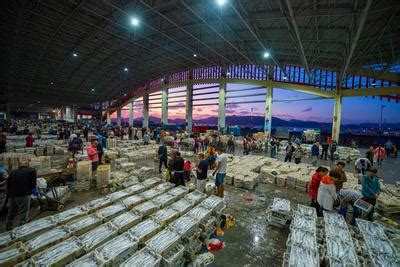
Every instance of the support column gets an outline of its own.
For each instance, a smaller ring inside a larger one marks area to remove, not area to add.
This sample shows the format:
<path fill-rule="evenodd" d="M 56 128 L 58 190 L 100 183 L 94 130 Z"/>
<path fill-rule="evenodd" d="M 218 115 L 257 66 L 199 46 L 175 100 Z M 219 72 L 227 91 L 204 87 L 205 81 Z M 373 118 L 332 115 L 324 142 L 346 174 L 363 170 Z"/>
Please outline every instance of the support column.
<path fill-rule="evenodd" d="M 121 110 L 119 107 L 117 110 L 117 125 L 120 126 L 121 126 L 121 119 L 122 121 L 121 116 Z"/>
<path fill-rule="evenodd" d="M 190 79 L 187 84 L 186 97 L 186 119 L 187 129 L 188 133 L 192 133 L 193 121 L 192 122 L 193 110 L 193 87 L 192 80 Z"/>
<path fill-rule="evenodd" d="M 106 113 L 107 117 L 107 125 L 110 126 L 111 124 L 111 116 L 109 111 L 107 109 Z"/>
<path fill-rule="evenodd" d="M 225 115 L 226 103 L 226 71 L 227 71 L 226 67 L 223 67 L 222 70 L 222 74 L 220 86 L 219 91 L 219 100 L 218 119 L 218 130 L 220 131 L 224 131 L 226 126 L 226 119 Z"/>
<path fill-rule="evenodd" d="M 149 126 L 149 96 L 147 93 L 143 95 L 143 122 L 142 127 L 144 128 L 148 128 Z"/>
<path fill-rule="evenodd" d="M 161 124 L 164 125 L 168 124 L 168 88 L 165 83 L 163 88 L 161 94 L 162 92 L 162 109 L 161 120 Z"/>
<path fill-rule="evenodd" d="M 341 121 L 342 101 L 342 96 L 340 95 L 335 95 L 334 102 L 334 112 L 333 116 L 332 135 L 332 140 L 337 141 L 335 142 L 339 143 L 340 129 Z"/>
<path fill-rule="evenodd" d="M 272 104 L 273 94 L 272 81 L 270 80 L 267 81 L 266 92 L 265 112 L 264 132 L 268 137 L 269 138 L 271 137 L 272 123 Z"/>
<path fill-rule="evenodd" d="M 133 126 L 134 116 L 133 102 L 132 100 L 129 104 L 129 126 Z"/>

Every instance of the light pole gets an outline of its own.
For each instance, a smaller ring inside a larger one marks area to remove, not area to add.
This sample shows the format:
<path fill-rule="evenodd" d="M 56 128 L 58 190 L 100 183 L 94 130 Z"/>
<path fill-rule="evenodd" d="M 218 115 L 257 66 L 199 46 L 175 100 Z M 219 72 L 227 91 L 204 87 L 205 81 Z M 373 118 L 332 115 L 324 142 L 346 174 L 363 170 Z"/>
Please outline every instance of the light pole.
<path fill-rule="evenodd" d="M 385 107 L 386 106 L 382 104 L 381 106 L 380 121 L 379 128 L 380 134 L 382 133 L 382 129 L 383 115 L 383 111 Z"/>

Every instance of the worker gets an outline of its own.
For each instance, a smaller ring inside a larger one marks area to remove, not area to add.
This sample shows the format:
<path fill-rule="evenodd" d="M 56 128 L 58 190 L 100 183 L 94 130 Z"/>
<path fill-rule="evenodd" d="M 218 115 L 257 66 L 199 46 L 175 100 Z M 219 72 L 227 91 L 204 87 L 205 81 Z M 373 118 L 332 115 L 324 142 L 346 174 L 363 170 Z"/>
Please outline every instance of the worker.
<path fill-rule="evenodd" d="M 207 149 L 206 153 L 209 163 L 210 169 L 214 165 L 216 157 L 215 152 L 215 148 L 210 144 Z"/>
<path fill-rule="evenodd" d="M 194 142 L 194 146 L 193 150 L 194 148 L 194 153 L 198 153 L 199 149 L 199 139 L 197 135 L 196 134 L 193 138 Z"/>
<path fill-rule="evenodd" d="M 208 162 L 205 157 L 204 153 L 199 153 L 198 156 L 199 163 L 196 169 L 197 175 L 197 180 L 196 185 L 197 183 L 197 190 L 201 191 L 199 192 L 204 192 L 207 180 L 208 166 Z"/>
<path fill-rule="evenodd" d="M 345 163 L 342 161 L 338 161 L 340 162 L 337 162 L 335 170 L 339 172 L 341 176 L 340 177 L 340 178 L 335 180 L 335 185 L 337 193 L 338 192 L 343 188 L 343 184 L 348 181 L 344 170 L 345 166 Z"/>
<path fill-rule="evenodd" d="M 93 137 L 91 140 L 91 142 L 87 149 L 87 152 L 89 160 L 92 162 L 92 180 L 94 179 L 97 173 L 97 170 L 99 161 L 99 157 L 97 149 L 98 141 L 97 137 Z"/>
<path fill-rule="evenodd" d="M 1 163 L 0 166 L 0 214 L 2 214 L 2 212 L 5 206 L 7 198 L 7 180 L 8 176 L 9 176 L 7 171 Z"/>
<path fill-rule="evenodd" d="M 6 219 L 6 229 L 10 231 L 13 227 L 13 220 L 18 213 L 19 219 L 19 225 L 22 225 L 28 222 L 29 217 L 30 203 L 32 191 L 36 186 L 37 173 L 35 169 L 30 167 L 28 160 L 22 160 L 20 164 L 19 168 L 11 172 L 8 178 L 8 188 L 9 208 L 8 213 Z"/>
<path fill-rule="evenodd" d="M 380 144 L 373 152 L 373 153 L 375 156 L 378 166 L 380 166 L 381 165 L 383 160 L 384 160 L 386 152 L 382 145 Z M 371 165 L 373 165 L 372 163 L 371 161 Z"/>
<path fill-rule="evenodd" d="M 295 149 L 292 144 L 293 143 L 289 142 L 286 147 L 285 150 L 285 157 L 284 162 L 287 162 L 288 160 L 290 163 L 293 155 L 293 151 L 294 153 Z"/>
<path fill-rule="evenodd" d="M 161 175 L 162 171 L 161 169 L 163 164 L 164 164 L 165 168 L 168 168 L 167 162 L 168 160 L 167 148 L 163 142 L 161 142 L 159 148 L 158 148 L 159 166 L 159 172 Z"/>
<path fill-rule="evenodd" d="M 389 157 L 393 150 L 393 145 L 391 141 L 392 140 L 388 140 L 385 144 L 386 154 L 387 157 Z"/>
<path fill-rule="evenodd" d="M 353 210 L 353 217 L 350 222 L 353 226 L 355 223 L 355 219 L 359 217 L 359 210 L 358 208 L 354 206 L 354 204 L 358 199 L 362 198 L 362 194 L 355 190 L 347 189 L 341 189 L 338 193 L 336 201 L 336 203 L 339 207 L 339 213 L 344 216 L 345 219 L 346 217 L 348 205 L 349 204 L 352 206 Z"/>
<path fill-rule="evenodd" d="M 335 140 L 334 139 L 330 145 L 330 155 L 331 161 L 334 161 L 335 157 L 335 153 L 337 149 L 337 144 Z"/>
<path fill-rule="evenodd" d="M 0 154 L 5 153 L 6 151 L 6 147 L 7 137 L 4 131 L 2 131 L 4 130 L 0 131 Z"/>
<path fill-rule="evenodd" d="M 217 164 L 214 171 L 212 175 L 217 177 L 215 178 L 216 192 L 217 196 L 221 197 L 222 199 L 224 196 L 224 179 L 226 175 L 227 165 L 227 160 L 228 160 L 227 156 L 224 152 L 224 148 L 220 147 L 217 152 L 218 152 L 217 160 Z"/>
<path fill-rule="evenodd" d="M 336 200 L 337 196 L 335 185 L 334 185 L 336 180 L 341 178 L 341 174 L 336 170 L 330 170 L 327 176 L 322 177 L 319 187 L 317 195 L 317 201 L 321 208 L 321 213 L 323 210 L 332 211 L 333 209 L 334 201 Z"/>
<path fill-rule="evenodd" d="M 32 133 L 28 133 L 30 134 L 26 137 L 25 141 L 26 139 L 26 147 L 33 147 L 34 139 Z"/>
<path fill-rule="evenodd" d="M 317 214 L 320 218 L 322 215 L 320 206 L 317 201 L 318 191 L 319 187 L 322 177 L 326 176 L 328 173 L 328 169 L 324 167 L 320 166 L 316 170 L 312 177 L 310 182 L 309 185 L 308 195 L 309 195 L 311 199 L 311 203 L 310 206 L 315 208 L 317 212 Z"/>
<path fill-rule="evenodd" d="M 371 210 L 367 215 L 367 219 L 372 222 L 373 218 L 374 209 L 378 197 L 381 192 L 381 187 L 379 179 L 377 175 L 377 170 L 375 167 L 371 167 L 367 170 L 367 174 L 362 176 L 361 180 L 362 192 L 362 200 L 366 201 L 367 202 L 373 206 Z"/>
<path fill-rule="evenodd" d="M 304 151 L 303 148 L 302 148 L 300 143 L 297 143 L 296 146 L 295 151 L 293 153 L 293 157 L 295 161 L 296 165 L 297 164 L 301 163 L 302 156 L 304 155 Z"/>
<path fill-rule="evenodd" d="M 367 158 L 358 158 L 355 162 L 355 172 L 358 173 L 362 173 L 360 174 L 364 175 L 366 170 L 370 168 L 372 166 L 370 162 Z"/>
<path fill-rule="evenodd" d="M 320 159 L 323 160 L 327 160 L 328 151 L 329 147 L 329 145 L 325 140 L 323 143 L 322 141 L 321 148 L 322 146 L 322 151 Z"/>
<path fill-rule="evenodd" d="M 373 166 L 374 158 L 375 151 L 373 146 L 370 146 L 367 151 L 366 150 L 365 156 L 371 163 L 372 167 Z M 383 147 L 382 150 L 384 150 Z"/>
<path fill-rule="evenodd" d="M 103 163 L 104 148 L 103 147 L 102 137 L 99 133 L 97 136 L 98 140 L 97 145 L 97 150 L 99 158 L 98 165 L 99 163 L 99 165 Z"/>
<path fill-rule="evenodd" d="M 272 138 L 270 144 L 270 156 L 271 158 L 275 158 L 277 149 L 277 143 L 274 138 Z"/>
<path fill-rule="evenodd" d="M 316 142 L 312 145 L 311 150 L 311 152 L 312 164 L 315 165 L 317 164 L 319 155 L 319 144 L 320 143 Z"/>
<path fill-rule="evenodd" d="M 235 144 L 233 140 L 233 136 L 232 138 L 231 136 L 227 142 L 228 149 L 229 153 L 234 154 L 235 150 Z"/>
<path fill-rule="evenodd" d="M 176 187 L 180 185 L 186 186 L 185 185 L 185 183 L 183 175 L 184 169 L 184 160 L 181 156 L 180 152 L 178 151 L 177 150 L 174 154 L 173 161 L 172 159 L 171 166 L 173 173 L 173 181 Z"/>
<path fill-rule="evenodd" d="M 84 137 L 88 143 L 89 140 L 88 138 L 89 128 L 87 126 L 84 126 L 83 133 Z"/>

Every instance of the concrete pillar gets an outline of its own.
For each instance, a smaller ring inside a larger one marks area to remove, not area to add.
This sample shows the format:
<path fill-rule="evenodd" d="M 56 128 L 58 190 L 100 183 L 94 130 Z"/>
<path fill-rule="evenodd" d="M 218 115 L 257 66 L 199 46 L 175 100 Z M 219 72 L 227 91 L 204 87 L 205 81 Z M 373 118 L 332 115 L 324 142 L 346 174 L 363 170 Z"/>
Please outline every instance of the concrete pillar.
<path fill-rule="evenodd" d="M 117 111 L 117 125 L 120 126 L 121 126 L 122 120 L 121 115 L 122 117 L 122 113 L 120 108 L 118 108 Z"/>
<path fill-rule="evenodd" d="M 270 80 L 267 81 L 266 92 L 265 112 L 264 132 L 265 133 L 269 136 L 268 137 L 269 139 L 271 137 L 272 123 L 272 104 L 273 94 L 272 81 Z"/>
<path fill-rule="evenodd" d="M 225 115 L 226 103 L 226 86 L 227 88 L 226 79 L 226 71 L 227 71 L 226 67 L 223 67 L 222 71 L 222 75 L 221 80 L 219 91 L 219 100 L 218 119 L 218 130 L 220 131 L 224 131 L 226 126 L 226 119 Z"/>
<path fill-rule="evenodd" d="M 342 101 L 342 96 L 340 95 L 335 95 L 334 102 L 334 112 L 333 116 L 332 135 L 332 140 L 336 141 L 338 144 L 339 142 L 340 129 L 341 121 Z"/>
<path fill-rule="evenodd" d="M 129 126 L 133 126 L 134 117 L 133 102 L 132 100 L 129 104 Z"/>
<path fill-rule="evenodd" d="M 189 80 L 186 87 L 186 120 L 187 130 L 190 134 L 192 132 L 193 122 L 192 118 L 193 114 L 193 85 L 191 80 Z"/>
<path fill-rule="evenodd" d="M 143 124 L 143 128 L 148 128 L 149 126 L 149 96 L 147 93 L 143 95 Z"/>
<path fill-rule="evenodd" d="M 161 120 L 161 124 L 164 125 L 168 124 L 168 88 L 165 84 L 164 86 L 161 93 L 162 93 L 162 109 Z"/>
<path fill-rule="evenodd" d="M 111 116 L 109 111 L 107 109 L 106 113 L 107 117 L 107 125 L 111 125 Z"/>

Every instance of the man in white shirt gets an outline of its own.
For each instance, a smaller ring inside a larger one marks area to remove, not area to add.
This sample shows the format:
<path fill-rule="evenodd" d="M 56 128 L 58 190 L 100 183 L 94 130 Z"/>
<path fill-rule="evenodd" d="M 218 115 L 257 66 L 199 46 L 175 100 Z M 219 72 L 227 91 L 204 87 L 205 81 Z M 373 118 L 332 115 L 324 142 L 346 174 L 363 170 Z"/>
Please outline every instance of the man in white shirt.
<path fill-rule="evenodd" d="M 372 165 L 370 161 L 366 158 L 358 158 L 355 162 L 355 169 L 356 173 L 362 173 L 364 176 L 365 171 L 371 167 Z"/>
<path fill-rule="evenodd" d="M 224 152 L 224 149 L 220 146 L 217 151 L 218 153 L 217 160 L 217 164 L 212 176 L 216 175 L 215 183 L 216 187 L 216 195 L 222 198 L 224 197 L 224 179 L 226 175 L 227 164 L 227 160 L 228 160 L 227 156 Z"/>

